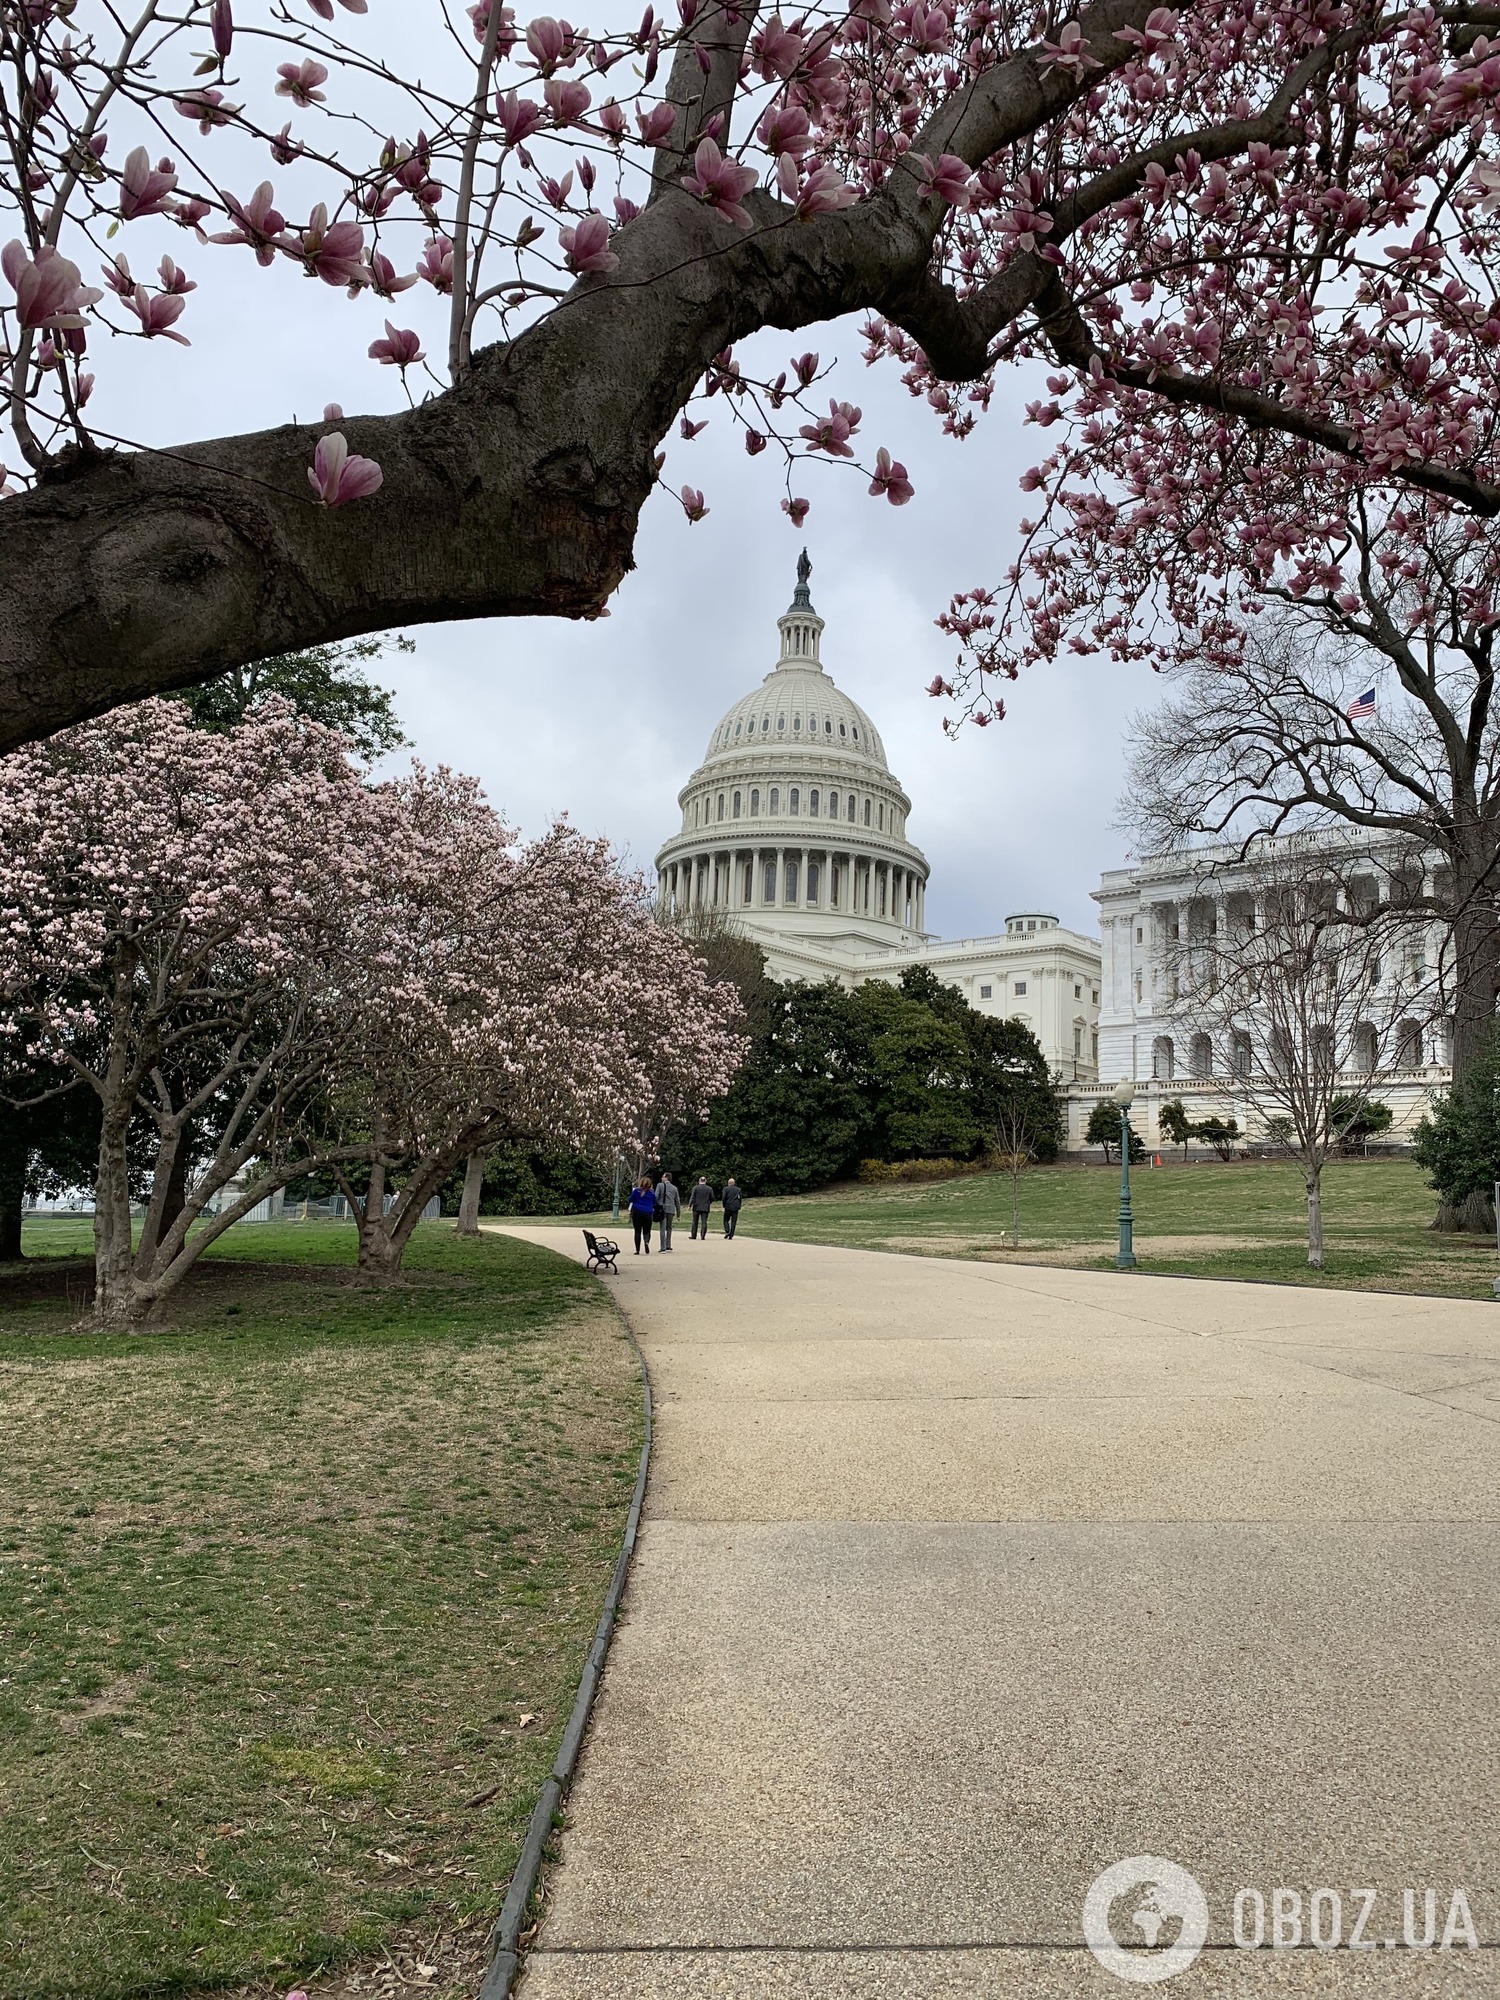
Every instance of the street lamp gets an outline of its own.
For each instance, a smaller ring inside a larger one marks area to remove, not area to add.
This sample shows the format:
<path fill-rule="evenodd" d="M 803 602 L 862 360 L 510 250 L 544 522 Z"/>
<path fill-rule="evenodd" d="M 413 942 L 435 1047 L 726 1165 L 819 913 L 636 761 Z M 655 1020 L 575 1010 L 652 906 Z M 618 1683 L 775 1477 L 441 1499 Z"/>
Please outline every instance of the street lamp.
<path fill-rule="evenodd" d="M 620 1219 L 620 1168 L 629 1164 L 622 1152 L 617 1146 L 614 1165 L 614 1176 L 612 1220 L 617 1225 Z"/>
<path fill-rule="evenodd" d="M 1133 1223 L 1129 1179 L 1129 1152 L 1131 1131 L 1128 1114 L 1134 1095 L 1133 1081 L 1124 1080 L 1112 1091 L 1113 1100 L 1120 1108 L 1121 1130 L 1121 1193 L 1119 1213 L 1119 1238 L 1116 1262 L 1118 1270 L 1133 1270 L 1136 1266 L 1133 1245 Z"/>

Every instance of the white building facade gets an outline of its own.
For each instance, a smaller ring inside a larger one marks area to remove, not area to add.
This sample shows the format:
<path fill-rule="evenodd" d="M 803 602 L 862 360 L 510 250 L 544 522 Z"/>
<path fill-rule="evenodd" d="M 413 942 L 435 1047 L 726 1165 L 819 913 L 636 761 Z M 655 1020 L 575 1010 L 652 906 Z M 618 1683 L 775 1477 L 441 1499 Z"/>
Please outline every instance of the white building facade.
<path fill-rule="evenodd" d="M 1044 912 L 1015 912 L 997 935 L 943 943 L 924 929 L 928 862 L 907 834 L 912 802 L 889 769 L 880 735 L 867 713 L 835 685 L 821 662 L 824 623 L 810 603 L 810 566 L 804 552 L 792 603 L 779 620 L 780 657 L 761 685 L 731 706 L 712 734 L 704 760 L 680 792 L 681 826 L 656 857 L 662 907 L 676 915 L 700 908 L 722 911 L 762 946 L 773 978 L 836 981 L 849 989 L 873 977 L 894 982 L 908 965 L 926 965 L 979 1011 L 1020 1020 L 1035 1034 L 1055 1075 L 1065 1083 L 1096 1077 L 1100 974 L 1099 946 Z"/>
<path fill-rule="evenodd" d="M 1193 1118 L 1232 1117 L 1252 1140 L 1260 1123 L 1244 1086 L 1248 1056 L 1228 1038 L 1193 1028 L 1176 1004 L 1176 965 L 1195 940 L 1210 940 L 1264 890 L 1264 869 L 1229 848 L 1155 858 L 1104 873 L 1094 897 L 1100 908 L 1101 996 L 1097 1088 L 1075 1094 L 1069 1105 L 1069 1147 L 1078 1147 L 1095 1101 L 1121 1079 L 1135 1079 L 1138 1094 L 1131 1118 L 1147 1146 L 1161 1146 L 1155 1115 L 1161 1103 L 1180 1098 Z M 1380 1071 L 1376 1096 L 1394 1112 L 1393 1139 L 1403 1140 L 1451 1079 L 1451 1036 L 1447 1024 L 1413 1016 L 1388 1026 L 1385 1047 L 1370 1047 L 1368 1069 Z M 1393 874 L 1407 874 L 1409 888 L 1429 896 L 1439 887 L 1433 864 L 1424 864 L 1420 881 L 1411 878 L 1411 859 L 1375 845 L 1361 852 L 1342 832 L 1325 837 L 1331 861 L 1371 903 L 1390 901 Z M 1442 940 L 1436 931 L 1406 947 L 1419 955 L 1406 970 L 1416 985 L 1437 962 Z"/>

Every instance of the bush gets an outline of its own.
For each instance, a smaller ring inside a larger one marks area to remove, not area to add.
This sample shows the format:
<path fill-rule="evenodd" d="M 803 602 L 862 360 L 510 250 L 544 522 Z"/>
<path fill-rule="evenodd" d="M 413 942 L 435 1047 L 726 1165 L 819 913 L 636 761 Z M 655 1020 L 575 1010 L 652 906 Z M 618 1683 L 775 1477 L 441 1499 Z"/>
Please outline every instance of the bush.
<path fill-rule="evenodd" d="M 857 1178 L 863 1183 L 872 1184 L 886 1182 L 917 1182 L 942 1180 L 975 1170 L 974 1164 L 947 1158 L 932 1158 L 890 1162 L 869 1158 L 860 1162 Z"/>
<path fill-rule="evenodd" d="M 1485 1232 L 1494 1227 L 1493 1192 L 1500 1175 L 1500 1041 L 1493 1037 L 1466 1077 L 1435 1104 L 1431 1114 L 1420 1121 L 1415 1134 L 1414 1156 L 1441 1199 L 1437 1227 Z"/>

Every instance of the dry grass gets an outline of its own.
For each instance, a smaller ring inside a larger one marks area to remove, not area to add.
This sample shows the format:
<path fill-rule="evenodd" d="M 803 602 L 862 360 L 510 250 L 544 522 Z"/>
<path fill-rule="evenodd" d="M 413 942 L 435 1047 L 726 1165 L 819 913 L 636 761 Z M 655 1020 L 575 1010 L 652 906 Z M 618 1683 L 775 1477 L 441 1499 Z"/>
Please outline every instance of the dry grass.
<path fill-rule="evenodd" d="M 573 1692 L 616 1550 L 640 1443 L 634 1359 L 600 1287 L 557 1257 L 499 1236 L 462 1246 L 435 1224 L 415 1246 L 408 1285 L 372 1295 L 323 1262 L 352 1253 L 352 1231 L 295 1226 L 237 1233 L 160 1332 L 110 1341 L 72 1334 L 65 1261 L 0 1297 L 0 1968 L 5 2000 L 215 1989 L 363 1994 L 410 1984 L 438 1993 L 467 1991 Z"/>

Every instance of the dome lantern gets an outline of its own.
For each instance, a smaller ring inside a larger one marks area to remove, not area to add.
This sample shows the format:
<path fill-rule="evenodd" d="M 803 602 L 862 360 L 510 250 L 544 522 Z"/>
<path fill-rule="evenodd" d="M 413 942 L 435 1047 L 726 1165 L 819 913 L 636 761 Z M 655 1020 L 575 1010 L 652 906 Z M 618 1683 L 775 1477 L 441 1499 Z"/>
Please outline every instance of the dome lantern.
<path fill-rule="evenodd" d="M 791 604 L 778 621 L 781 638 L 781 655 L 777 667 L 808 670 L 821 673 L 820 644 L 824 623 L 811 604 L 810 587 L 811 561 L 804 547 L 797 566 L 797 584 Z"/>

